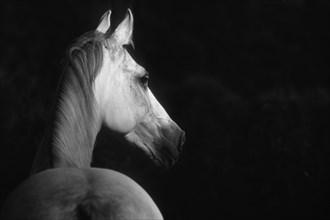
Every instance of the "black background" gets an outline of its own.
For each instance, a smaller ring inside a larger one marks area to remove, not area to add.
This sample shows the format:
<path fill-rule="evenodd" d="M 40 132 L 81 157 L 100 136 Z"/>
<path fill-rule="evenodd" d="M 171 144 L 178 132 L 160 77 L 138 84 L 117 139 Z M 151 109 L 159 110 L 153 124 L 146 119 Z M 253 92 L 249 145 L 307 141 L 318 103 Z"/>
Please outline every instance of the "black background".
<path fill-rule="evenodd" d="M 150 88 L 171 116 L 186 132 L 187 139 L 182 156 L 177 164 L 170 170 L 160 170 L 154 167 L 139 150 L 133 149 L 108 137 L 107 129 L 102 129 L 97 141 L 93 165 L 118 170 L 130 176 L 145 188 L 155 201 L 166 219 L 226 219 L 234 217 L 265 217 L 269 219 L 281 219 L 285 217 L 302 217 L 329 218 L 330 190 L 330 169 L 329 70 L 330 2 L 326 0 L 254 0 L 238 1 L 220 0 L 211 2 L 203 1 L 97 1 L 17 1 L 1 1 L 0 6 L 0 89 L 1 106 L 0 113 L 1 150 L 0 157 L 0 202 L 4 200 L 13 189 L 28 176 L 33 158 L 49 118 L 66 48 L 80 35 L 96 28 L 100 18 L 106 10 L 112 8 L 114 27 L 124 17 L 127 7 L 132 8 L 135 20 L 134 39 L 138 60 L 151 74 Z"/>

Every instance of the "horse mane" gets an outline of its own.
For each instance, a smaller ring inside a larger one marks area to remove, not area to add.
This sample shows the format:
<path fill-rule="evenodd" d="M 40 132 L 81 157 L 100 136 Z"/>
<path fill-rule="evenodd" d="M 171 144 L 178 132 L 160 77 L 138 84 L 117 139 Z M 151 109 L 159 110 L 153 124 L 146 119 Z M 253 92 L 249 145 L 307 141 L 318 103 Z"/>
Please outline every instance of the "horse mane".
<path fill-rule="evenodd" d="M 69 166 L 84 166 L 86 162 L 87 158 L 82 157 L 82 155 L 92 155 L 91 145 L 94 145 L 93 135 L 90 131 L 94 126 L 94 99 L 93 86 L 95 79 L 100 71 L 103 63 L 103 45 L 107 43 L 106 35 L 97 31 L 90 31 L 78 38 L 68 49 L 66 53 L 66 60 L 59 89 L 59 96 L 57 100 L 55 114 L 54 126 L 55 131 L 52 143 L 54 156 L 53 160 L 53 164 L 58 163 L 65 163 Z M 76 145 L 86 145 L 79 148 L 87 152 L 73 152 L 72 146 L 67 146 L 68 141 L 76 140 Z M 60 139 L 58 132 L 60 128 L 64 128 L 65 132 Z M 59 158 L 65 158 L 65 155 L 70 155 L 71 159 L 67 158 L 66 161 L 59 162 Z M 72 158 L 76 158 L 76 164 L 72 164 Z M 79 137 L 75 136 L 79 133 Z"/>

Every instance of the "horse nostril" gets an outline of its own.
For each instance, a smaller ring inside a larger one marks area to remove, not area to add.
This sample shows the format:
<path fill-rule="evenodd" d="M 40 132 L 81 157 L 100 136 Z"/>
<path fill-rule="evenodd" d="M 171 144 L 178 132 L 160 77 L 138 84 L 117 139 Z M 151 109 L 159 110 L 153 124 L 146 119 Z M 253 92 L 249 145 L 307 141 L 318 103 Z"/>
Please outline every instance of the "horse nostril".
<path fill-rule="evenodd" d="M 181 139 L 181 145 L 182 147 L 185 141 L 185 132 L 183 132 Z"/>
<path fill-rule="evenodd" d="M 181 154 L 183 143 L 184 145 L 185 139 L 185 132 L 182 133 L 184 134 L 182 134 L 178 148 L 178 149 Z"/>

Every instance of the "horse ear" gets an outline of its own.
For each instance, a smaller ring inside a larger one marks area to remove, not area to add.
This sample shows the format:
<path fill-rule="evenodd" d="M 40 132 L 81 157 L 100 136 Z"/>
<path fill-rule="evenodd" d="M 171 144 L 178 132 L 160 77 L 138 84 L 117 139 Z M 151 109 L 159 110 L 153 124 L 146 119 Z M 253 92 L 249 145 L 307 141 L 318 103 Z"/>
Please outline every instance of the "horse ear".
<path fill-rule="evenodd" d="M 132 44 L 133 24 L 133 17 L 132 13 L 130 9 L 129 8 L 124 19 L 118 26 L 115 31 L 113 35 L 117 42 L 122 45 L 127 44 Z"/>
<path fill-rule="evenodd" d="M 101 17 L 100 21 L 101 20 L 96 30 L 102 33 L 106 33 L 107 31 L 110 27 L 110 22 L 111 10 L 109 10 Z"/>

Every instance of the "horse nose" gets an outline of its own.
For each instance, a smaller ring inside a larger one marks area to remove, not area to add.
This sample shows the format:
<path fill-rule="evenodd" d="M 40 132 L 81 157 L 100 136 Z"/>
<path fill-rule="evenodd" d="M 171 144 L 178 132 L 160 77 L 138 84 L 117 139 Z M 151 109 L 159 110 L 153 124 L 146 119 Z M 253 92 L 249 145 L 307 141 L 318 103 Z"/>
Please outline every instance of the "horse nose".
<path fill-rule="evenodd" d="M 182 136 L 181 134 L 180 142 L 178 144 L 178 150 L 180 154 L 182 151 L 183 144 L 185 143 L 186 136 L 185 138 L 185 133 L 186 132 L 182 131 Z"/>

